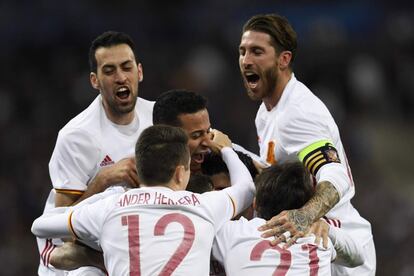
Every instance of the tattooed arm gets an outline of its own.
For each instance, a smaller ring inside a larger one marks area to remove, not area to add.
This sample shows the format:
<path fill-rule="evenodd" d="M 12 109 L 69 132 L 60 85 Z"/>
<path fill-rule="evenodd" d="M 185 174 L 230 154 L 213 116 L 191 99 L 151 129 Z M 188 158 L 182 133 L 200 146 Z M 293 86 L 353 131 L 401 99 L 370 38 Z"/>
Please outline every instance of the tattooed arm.
<path fill-rule="evenodd" d="M 279 214 L 271 219 L 264 225 L 259 228 L 260 231 L 265 231 L 262 235 L 262 237 L 269 237 L 274 236 L 278 238 L 271 242 L 273 245 L 285 240 L 282 234 L 287 231 L 290 231 L 291 237 L 287 242 L 285 247 L 291 246 L 298 238 L 303 237 L 313 223 L 325 215 L 339 200 L 339 194 L 334 186 L 329 181 L 322 181 L 316 187 L 315 193 L 313 196 L 302 208 L 298 209 L 283 211 Z"/>

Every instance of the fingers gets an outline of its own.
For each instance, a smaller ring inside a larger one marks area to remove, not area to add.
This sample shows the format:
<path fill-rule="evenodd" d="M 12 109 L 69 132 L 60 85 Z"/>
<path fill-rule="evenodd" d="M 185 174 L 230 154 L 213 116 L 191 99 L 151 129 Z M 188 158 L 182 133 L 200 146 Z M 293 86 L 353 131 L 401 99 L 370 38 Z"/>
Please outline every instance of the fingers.
<path fill-rule="evenodd" d="M 286 224 L 288 221 L 288 215 L 287 211 L 282 211 L 281 213 L 273 217 L 269 220 L 263 225 L 258 228 L 259 231 L 265 231 L 276 227 L 282 225 Z M 286 231 L 287 230 L 280 229 L 282 230 L 284 230 L 279 233 L 280 234 Z"/>
<path fill-rule="evenodd" d="M 303 237 L 303 233 L 299 232 L 298 233 L 298 234 L 290 238 L 283 247 L 285 249 L 289 248 L 291 246 L 296 243 L 296 240 L 301 237 Z"/>
<path fill-rule="evenodd" d="M 285 231 L 285 232 L 281 234 L 281 235 L 277 237 L 275 235 L 275 239 L 270 242 L 273 246 L 278 244 L 282 242 L 285 242 L 290 239 L 291 235 L 290 231 Z"/>
<path fill-rule="evenodd" d="M 128 180 L 130 181 L 128 181 L 131 187 L 134 188 L 138 188 L 140 186 L 139 183 L 138 177 L 136 173 L 136 171 L 132 171 L 129 173 L 129 177 Z"/>
<path fill-rule="evenodd" d="M 322 246 L 325 248 L 329 247 L 328 246 L 328 242 L 329 236 L 328 238 L 329 229 L 329 225 L 323 220 L 318 220 L 317 222 L 313 223 L 308 232 L 309 233 L 313 234 L 315 237 L 315 244 L 320 244 L 322 238 Z"/>
<path fill-rule="evenodd" d="M 321 240 L 320 236 L 316 236 L 314 243 L 317 245 L 319 245 L 319 244 Z"/>
<path fill-rule="evenodd" d="M 274 227 L 262 233 L 261 237 L 266 238 L 271 237 L 273 236 L 277 238 L 281 241 L 284 241 L 289 238 L 299 232 L 289 223 L 287 223 L 277 226 Z"/>
<path fill-rule="evenodd" d="M 231 147 L 231 141 L 229 137 L 221 131 L 214 129 L 211 130 L 212 135 L 212 139 L 211 141 L 212 143 L 217 145 L 220 148 L 227 147 Z"/>

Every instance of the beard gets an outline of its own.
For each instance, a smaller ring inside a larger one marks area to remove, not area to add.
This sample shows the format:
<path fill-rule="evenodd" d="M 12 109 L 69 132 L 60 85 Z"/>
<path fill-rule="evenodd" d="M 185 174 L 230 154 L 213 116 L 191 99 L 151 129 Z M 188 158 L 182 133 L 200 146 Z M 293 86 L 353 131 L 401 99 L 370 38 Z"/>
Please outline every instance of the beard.
<path fill-rule="evenodd" d="M 125 114 L 127 114 L 133 111 L 135 107 L 137 99 L 137 96 L 133 96 L 135 97 L 132 97 L 131 101 L 126 104 L 121 104 L 116 102 L 116 100 L 112 100 L 107 102 L 108 104 L 109 109 L 110 109 L 112 114 L 116 116 L 121 116 Z"/>
<path fill-rule="evenodd" d="M 276 88 L 277 83 L 278 79 L 278 74 L 276 66 L 272 66 L 260 74 L 261 78 L 260 76 L 261 87 L 255 92 L 250 88 L 248 83 L 246 79 L 244 77 L 244 85 L 246 89 L 248 95 L 250 99 L 255 101 L 259 101 L 263 100 L 263 98 L 271 97 Z"/>

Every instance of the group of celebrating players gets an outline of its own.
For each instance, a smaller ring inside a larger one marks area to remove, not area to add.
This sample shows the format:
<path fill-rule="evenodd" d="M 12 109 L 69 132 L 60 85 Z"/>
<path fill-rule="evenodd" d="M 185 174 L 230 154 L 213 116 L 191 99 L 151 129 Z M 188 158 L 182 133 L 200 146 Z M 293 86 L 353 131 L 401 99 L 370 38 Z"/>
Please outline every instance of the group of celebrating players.
<path fill-rule="evenodd" d="M 118 32 L 104 32 L 93 41 L 89 51 L 90 83 L 100 93 L 89 106 L 61 129 L 49 165 L 49 171 L 53 186 L 46 203 L 43 215 L 34 221 L 32 231 L 37 237 L 40 256 L 39 275 L 351 275 L 375 275 L 376 257 L 370 222 L 361 217 L 350 201 L 355 193 L 354 183 L 336 123 L 326 107 L 305 85 L 296 79 L 293 68 L 297 45 L 296 33 L 284 17 L 274 14 L 252 16 L 244 25 L 239 48 L 239 66 L 248 97 L 262 102 L 255 118 L 260 151 L 257 155 L 234 143 L 222 132 L 211 128 L 206 98 L 196 93 L 182 89 L 163 92 L 154 103 L 138 97 L 139 84 L 143 79 L 143 67 L 135 53 L 135 45 L 128 35 Z"/>

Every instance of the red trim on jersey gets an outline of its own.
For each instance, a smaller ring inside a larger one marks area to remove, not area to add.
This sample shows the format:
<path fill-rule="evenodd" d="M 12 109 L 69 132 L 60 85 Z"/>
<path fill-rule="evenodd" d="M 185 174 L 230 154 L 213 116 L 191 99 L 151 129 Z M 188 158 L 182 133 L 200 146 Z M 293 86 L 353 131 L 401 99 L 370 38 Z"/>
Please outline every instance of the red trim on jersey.
<path fill-rule="evenodd" d="M 46 239 L 46 243 L 44 248 L 41 254 L 41 259 L 44 265 L 47 266 L 46 261 L 45 255 L 48 254 L 45 252 L 47 252 L 52 244 L 51 241 L 51 239 Z"/>
<path fill-rule="evenodd" d="M 330 225 L 332 225 L 338 228 L 341 228 L 341 221 L 337 219 L 330 219 L 325 216 L 321 219 L 323 219 Z"/>
<path fill-rule="evenodd" d="M 75 238 L 79 240 L 79 238 L 76 234 L 73 227 L 72 222 L 72 217 L 73 211 L 71 211 L 70 215 L 69 213 L 68 222 L 68 227 L 71 232 Z"/>
<path fill-rule="evenodd" d="M 59 189 L 55 188 L 56 193 L 68 194 L 73 195 L 82 195 L 85 191 L 78 190 L 64 189 Z"/>
<path fill-rule="evenodd" d="M 50 256 L 53 251 L 56 247 L 53 243 L 52 246 L 50 250 L 48 252 L 46 256 L 46 266 L 49 266 L 50 262 Z"/>

